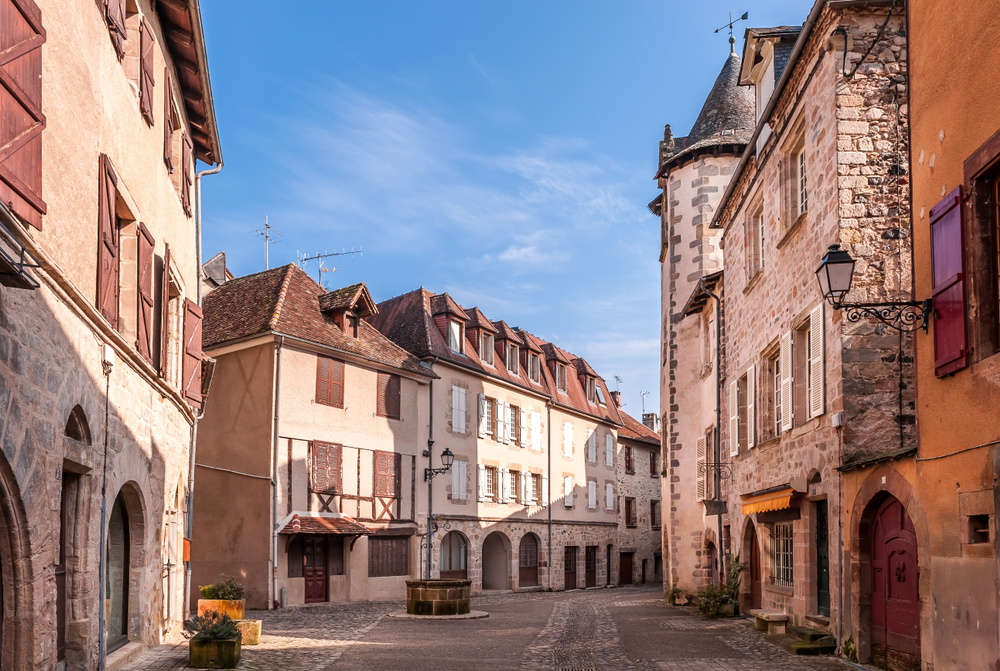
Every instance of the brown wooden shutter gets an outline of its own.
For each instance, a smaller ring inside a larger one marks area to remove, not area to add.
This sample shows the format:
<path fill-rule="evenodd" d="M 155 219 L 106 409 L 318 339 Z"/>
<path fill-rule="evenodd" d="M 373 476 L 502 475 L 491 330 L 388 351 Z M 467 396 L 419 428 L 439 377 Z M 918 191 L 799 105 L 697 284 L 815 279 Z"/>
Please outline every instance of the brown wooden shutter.
<path fill-rule="evenodd" d="M 137 265 L 138 271 L 137 286 L 138 290 L 137 321 L 137 335 L 136 346 L 139 353 L 148 363 L 153 364 L 152 352 L 153 316 L 154 293 L 153 282 L 154 240 L 144 224 L 139 222 Z"/>
<path fill-rule="evenodd" d="M 11 204 L 14 212 L 37 229 L 42 229 L 42 216 L 48 210 L 42 198 L 42 132 L 47 122 L 41 110 L 42 45 L 46 39 L 46 33 L 41 23 L 41 12 L 32 0 L 0 0 L 0 113 L 0 201 Z"/>
<path fill-rule="evenodd" d="M 164 144 L 163 153 L 164 161 L 168 168 L 170 175 L 174 172 L 175 168 L 172 151 L 173 135 L 175 129 L 173 123 L 173 112 L 171 102 L 173 93 L 172 82 L 168 68 L 164 68 Z"/>
<path fill-rule="evenodd" d="M 99 179 L 99 225 L 97 300 L 97 306 L 102 314 L 114 328 L 118 329 L 119 287 L 119 256 L 118 229 L 116 211 L 117 189 L 117 179 L 106 155 L 102 154 L 100 158 Z"/>
<path fill-rule="evenodd" d="M 387 397 L 388 417 L 392 419 L 400 419 L 400 408 L 401 378 L 397 375 L 390 375 L 387 391 Z"/>
<path fill-rule="evenodd" d="M 191 173 L 192 169 L 191 162 L 193 151 L 193 145 L 191 140 L 187 134 L 183 135 L 182 159 L 181 168 L 182 172 L 181 187 L 182 205 L 185 213 L 190 217 L 192 215 L 191 204 L 191 188 L 192 180 Z"/>
<path fill-rule="evenodd" d="M 343 387 L 344 365 L 341 361 L 322 356 L 317 356 L 316 402 L 322 404 L 340 408 L 343 408 Z"/>
<path fill-rule="evenodd" d="M 332 494 L 341 492 L 342 482 L 342 445 L 321 441 L 312 441 L 310 447 L 312 458 L 310 485 L 310 491 L 315 493 Z"/>
<path fill-rule="evenodd" d="M 143 116 L 150 126 L 155 125 L 153 110 L 153 93 L 155 82 L 153 69 L 154 65 L 154 51 L 155 39 L 148 23 L 143 16 L 140 23 L 140 105 Z"/>
<path fill-rule="evenodd" d="M 317 368 L 316 389 L 315 402 L 322 404 L 329 404 L 330 368 L 331 359 L 321 356 L 317 356 Z"/>
<path fill-rule="evenodd" d="M 125 42 L 127 38 L 127 33 L 125 25 L 126 9 L 126 4 L 125 0 L 106 0 L 106 18 L 114 45 L 119 58 L 124 57 L 125 51 Z"/>
<path fill-rule="evenodd" d="M 201 386 L 202 332 L 202 309 L 189 299 L 185 299 L 184 306 L 184 349 L 182 386 L 184 397 L 194 408 L 201 408 L 202 404 Z"/>
<path fill-rule="evenodd" d="M 170 252 L 169 245 L 165 245 L 161 275 L 161 302 L 159 311 L 160 317 L 160 347 L 159 374 L 160 378 L 166 378 L 167 374 L 169 332 L 170 273 Z"/>
<path fill-rule="evenodd" d="M 377 415 L 383 417 L 388 417 L 388 391 L 390 375 L 389 374 L 378 372 L 377 403 Z"/>
<path fill-rule="evenodd" d="M 962 188 L 960 185 L 930 210 L 930 217 L 934 320 L 934 359 L 936 376 L 940 378 L 966 367 L 968 359 L 966 332 L 966 307 L 964 291 L 964 272 L 962 216 Z"/>
<path fill-rule="evenodd" d="M 340 408 L 344 408 L 344 363 L 338 360 L 331 360 L 330 369 L 330 404 L 335 407 Z"/>

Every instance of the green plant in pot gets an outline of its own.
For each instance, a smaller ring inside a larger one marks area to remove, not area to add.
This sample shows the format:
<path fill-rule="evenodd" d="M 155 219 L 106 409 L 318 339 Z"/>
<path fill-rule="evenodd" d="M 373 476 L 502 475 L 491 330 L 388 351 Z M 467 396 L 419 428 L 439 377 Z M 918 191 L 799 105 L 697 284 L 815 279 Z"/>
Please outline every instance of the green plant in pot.
<path fill-rule="evenodd" d="M 191 637 L 189 643 L 189 667 L 194 668 L 218 668 L 223 669 L 236 668 L 241 658 L 241 635 L 235 621 L 227 615 L 212 610 L 202 615 L 197 616 L 185 623 L 185 634 Z"/>
<path fill-rule="evenodd" d="M 741 561 L 738 553 L 731 557 L 729 570 L 727 578 L 720 586 L 708 585 L 699 595 L 699 610 L 707 617 L 713 618 L 724 617 L 732 617 L 736 615 L 738 607 L 738 600 L 741 583 L 741 575 L 748 565 Z"/>
<path fill-rule="evenodd" d="M 203 598 L 198 600 L 198 615 L 202 616 L 211 611 L 227 615 L 234 620 L 243 620 L 245 615 L 245 590 L 242 584 L 234 577 L 223 574 L 218 582 L 204 586 L 198 586 Z"/>

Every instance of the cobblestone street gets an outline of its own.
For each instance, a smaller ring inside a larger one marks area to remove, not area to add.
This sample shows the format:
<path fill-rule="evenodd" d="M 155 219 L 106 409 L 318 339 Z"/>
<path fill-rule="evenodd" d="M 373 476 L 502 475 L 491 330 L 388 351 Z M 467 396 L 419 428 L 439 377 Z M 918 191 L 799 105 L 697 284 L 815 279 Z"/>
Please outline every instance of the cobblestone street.
<path fill-rule="evenodd" d="M 748 620 L 706 620 L 691 610 L 663 605 L 658 589 L 624 588 L 607 590 L 489 595 L 473 599 L 473 608 L 491 613 L 488 619 L 456 621 L 417 621 L 386 618 L 386 614 L 403 608 L 402 602 L 319 606 L 247 614 L 263 621 L 262 645 L 244 647 L 240 669 L 314 671 L 328 669 L 365 671 L 405 669 L 409 671 L 452 668 L 588 671 L 602 669 L 633 669 L 637 671 L 800 671 L 850 668 L 832 658 L 799 658 L 765 641 Z M 183 642 L 158 648 L 126 668 L 130 671 L 187 669 L 187 643 Z"/>

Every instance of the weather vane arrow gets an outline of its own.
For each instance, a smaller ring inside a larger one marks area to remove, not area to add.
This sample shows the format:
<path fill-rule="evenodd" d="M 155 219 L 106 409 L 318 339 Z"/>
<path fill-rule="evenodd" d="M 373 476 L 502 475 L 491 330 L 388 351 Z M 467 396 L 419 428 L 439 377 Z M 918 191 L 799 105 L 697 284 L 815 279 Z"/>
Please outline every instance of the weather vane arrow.
<path fill-rule="evenodd" d="M 727 28 L 729 29 L 729 41 L 731 49 L 731 53 L 735 53 L 735 39 L 733 35 L 733 27 L 736 22 L 743 20 L 748 20 L 748 12 L 744 12 L 741 17 L 740 17 L 733 21 L 731 12 L 729 12 L 730 21 L 713 32 L 716 34 Z"/>

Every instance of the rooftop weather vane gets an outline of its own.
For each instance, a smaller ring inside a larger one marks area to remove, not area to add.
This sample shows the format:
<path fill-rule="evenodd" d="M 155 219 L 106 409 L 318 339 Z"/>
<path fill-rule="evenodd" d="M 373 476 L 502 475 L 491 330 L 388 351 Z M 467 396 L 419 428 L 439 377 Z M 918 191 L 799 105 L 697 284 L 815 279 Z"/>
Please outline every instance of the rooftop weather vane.
<path fill-rule="evenodd" d="M 731 53 L 735 53 L 735 39 L 733 35 L 733 27 L 735 23 L 741 20 L 748 20 L 748 12 L 744 12 L 742 16 L 733 21 L 731 11 L 729 14 L 730 18 L 730 22 L 713 31 L 716 34 L 727 28 L 729 29 L 729 40 L 731 51 Z"/>
<path fill-rule="evenodd" d="M 278 242 L 272 237 L 272 233 L 282 237 L 282 235 L 272 227 L 269 226 L 268 217 L 266 214 L 265 219 L 265 231 L 256 230 L 252 232 L 259 235 L 265 239 L 265 249 L 266 269 L 269 269 L 269 245 Z"/>
<path fill-rule="evenodd" d="M 355 250 L 353 248 L 349 251 L 344 249 L 340 252 L 328 253 L 330 252 L 319 253 L 309 256 L 298 252 L 298 260 L 300 265 L 305 270 L 309 261 L 317 261 L 317 281 L 321 286 L 325 286 L 323 283 L 323 273 L 327 273 L 336 272 L 337 267 L 326 268 L 324 260 L 327 258 L 341 256 L 353 256 L 355 253 L 362 257 L 362 248 Z"/>

